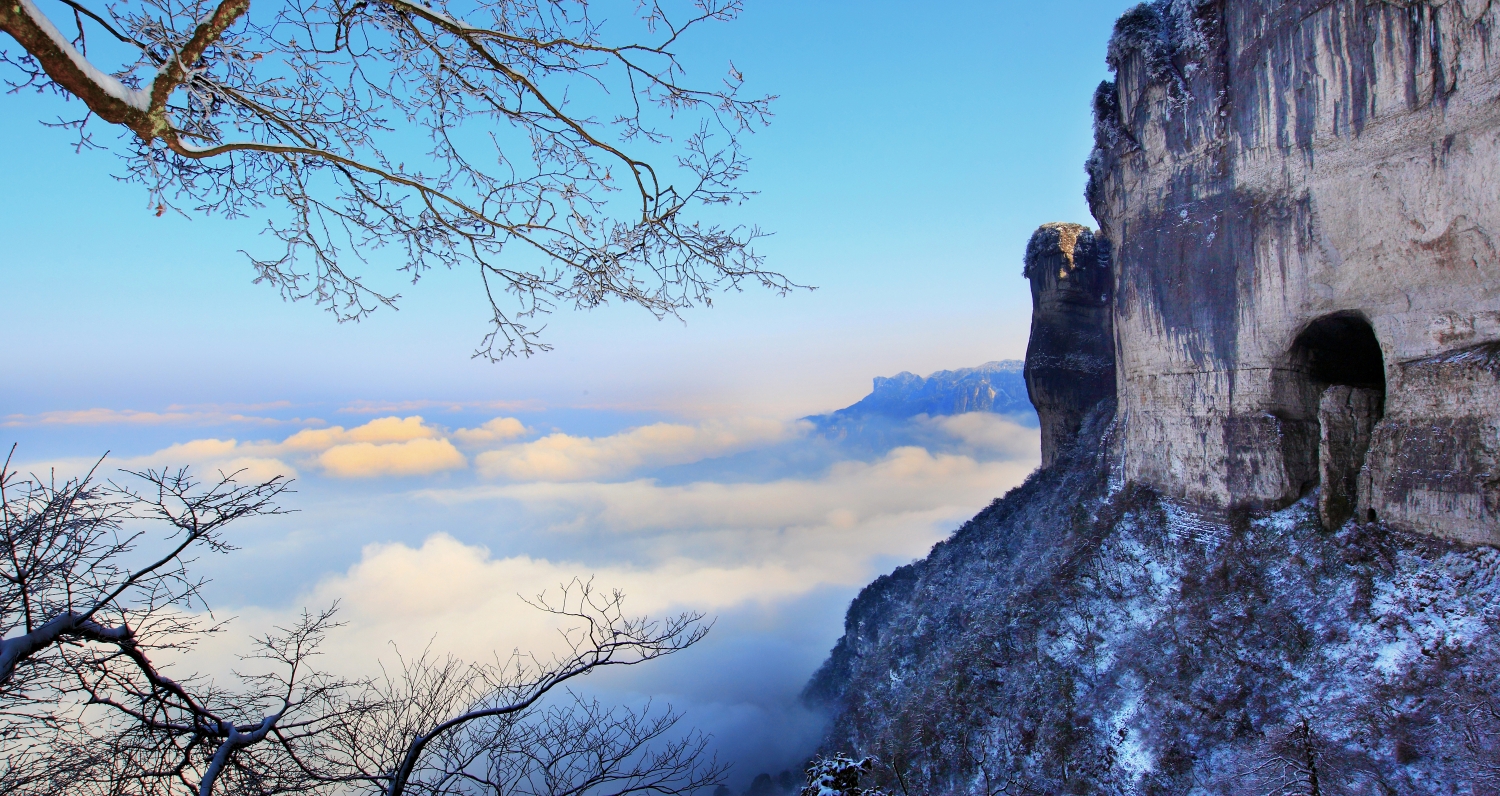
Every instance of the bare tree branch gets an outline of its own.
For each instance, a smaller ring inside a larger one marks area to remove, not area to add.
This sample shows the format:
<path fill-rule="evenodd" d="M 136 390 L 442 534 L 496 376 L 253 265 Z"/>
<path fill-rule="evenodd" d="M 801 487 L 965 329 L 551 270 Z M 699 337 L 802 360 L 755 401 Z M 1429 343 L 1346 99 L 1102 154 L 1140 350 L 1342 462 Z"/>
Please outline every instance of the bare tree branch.
<path fill-rule="evenodd" d="M 737 17 L 741 0 L 700 0 L 677 12 L 661 2 L 641 3 L 635 13 L 641 41 L 608 41 L 583 0 L 280 0 L 253 12 L 249 0 L 148 0 L 93 9 L 85 0 L 61 0 L 80 27 L 95 23 L 132 54 L 111 71 L 94 65 L 31 0 L 0 6 L 0 26 L 20 47 L 20 54 L 0 53 L 15 75 L 11 88 L 48 88 L 82 101 L 89 113 L 63 125 L 78 130 L 80 147 L 93 145 L 86 128 L 92 119 L 124 129 L 125 178 L 145 185 L 159 214 L 169 209 L 241 217 L 278 205 L 265 230 L 282 244 L 274 255 L 250 257 L 258 276 L 290 300 L 311 299 L 343 320 L 356 320 L 400 298 L 356 273 L 378 249 L 391 247 L 405 260 L 400 269 L 413 283 L 433 267 L 476 269 L 491 310 L 491 330 L 474 354 L 493 359 L 548 350 L 532 320 L 562 305 L 586 310 L 615 300 L 639 306 L 660 318 L 711 302 L 712 293 L 753 283 L 783 294 L 800 286 L 766 267 L 752 245 L 763 234 L 756 227 L 722 226 L 694 217 L 695 208 L 744 202 L 742 136 L 769 121 L 771 96 L 742 97 L 743 76 L 731 65 L 721 86 L 689 86 L 675 49 L 694 28 Z"/>
<path fill-rule="evenodd" d="M 547 705 L 544 700 L 564 685 L 602 667 L 640 664 L 695 645 L 709 629 L 697 613 L 657 620 L 628 616 L 621 596 L 577 579 L 529 604 L 564 621 L 562 653 L 546 658 L 518 653 L 481 666 L 423 653 L 377 680 L 337 677 L 318 665 L 326 635 L 337 628 L 336 604 L 258 637 L 229 684 L 195 674 L 173 674 L 157 660 L 166 652 L 183 658 L 204 635 L 218 632 L 190 567 L 195 551 L 232 552 L 223 530 L 236 520 L 281 513 L 275 502 L 289 486 L 281 477 L 246 487 L 227 474 L 203 484 L 184 470 L 127 472 L 121 481 L 22 479 L 7 462 L 0 470 L 0 657 L 0 792 L 20 794 L 315 794 L 482 794 L 526 796 L 683 796 L 720 779 L 724 769 L 709 756 L 704 735 L 676 731 L 677 713 L 613 709 L 571 693 L 571 705 Z"/>

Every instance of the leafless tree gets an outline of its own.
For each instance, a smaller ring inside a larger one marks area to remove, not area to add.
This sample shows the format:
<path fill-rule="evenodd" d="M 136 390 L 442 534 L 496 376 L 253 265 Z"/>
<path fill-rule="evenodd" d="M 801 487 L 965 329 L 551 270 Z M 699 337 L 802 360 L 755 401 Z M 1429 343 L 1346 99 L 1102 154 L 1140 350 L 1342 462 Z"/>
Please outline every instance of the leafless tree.
<path fill-rule="evenodd" d="M 677 713 L 611 708 L 573 694 L 569 707 L 544 705 L 542 699 L 565 683 L 604 667 L 639 664 L 684 649 L 702 639 L 707 630 L 700 615 L 688 613 L 660 621 L 628 617 L 622 610 L 623 594 L 596 590 L 589 582 L 574 580 L 552 599 L 541 596 L 531 604 L 570 622 L 563 653 L 545 660 L 520 652 L 485 666 L 427 654 L 406 660 L 371 685 L 362 703 L 380 708 L 347 713 L 347 720 L 298 754 L 307 774 L 321 782 L 354 785 L 385 796 L 481 794 L 528 796 L 623 796 L 636 793 L 685 794 L 718 782 L 724 771 L 707 753 L 707 739 L 693 731 L 676 735 Z"/>
<path fill-rule="evenodd" d="M 190 659 L 196 641 L 224 626 L 212 623 L 191 566 L 196 550 L 231 551 L 222 529 L 236 519 L 280 513 L 275 501 L 288 487 L 282 478 L 244 487 L 228 475 L 202 486 L 185 470 L 130 473 L 135 482 L 98 484 L 92 475 L 62 482 L 20 478 L 7 463 L 0 470 L 0 662 L 0 789 L 9 794 L 129 794 L 224 793 L 516 794 L 520 796 L 624 796 L 643 792 L 677 796 L 717 782 L 724 770 L 709 756 L 703 735 L 677 732 L 678 713 L 613 709 L 575 695 L 570 706 L 550 706 L 542 700 L 576 678 L 605 667 L 637 664 L 682 650 L 702 639 L 708 628 L 695 613 L 655 621 L 624 614 L 623 596 L 575 579 L 554 596 L 539 595 L 531 605 L 563 619 L 564 652 L 545 658 L 518 653 L 482 666 L 424 653 L 375 679 L 338 678 L 319 666 L 320 645 L 336 626 L 334 606 L 255 639 L 229 686 L 200 675 L 175 676 L 158 658 Z"/>
<path fill-rule="evenodd" d="M 876 762 L 873 758 L 866 757 L 857 759 L 841 754 L 821 756 L 813 760 L 806 771 L 806 783 L 800 792 L 800 796 L 885 796 L 881 790 L 860 786 L 860 780 L 873 772 Z"/>
<path fill-rule="evenodd" d="M 625 1 L 610 26 L 627 40 L 613 40 L 586 0 L 264 0 L 87 0 L 17 0 L 0 5 L 0 27 L 15 43 L 0 50 L 12 90 L 35 88 L 82 101 L 85 110 L 56 124 L 78 131 L 78 147 L 96 147 L 99 122 L 121 131 L 126 179 L 145 185 L 158 214 L 171 210 L 241 217 L 274 203 L 267 229 L 280 242 L 273 254 L 250 257 L 259 277 L 290 299 L 311 299 L 344 319 L 358 319 L 399 297 L 370 285 L 360 270 L 376 248 L 395 248 L 412 282 L 435 266 L 475 268 L 493 312 L 492 327 L 475 353 L 493 359 L 545 350 L 534 319 L 561 304 L 585 309 L 618 300 L 665 317 L 748 282 L 783 293 L 797 286 L 766 268 L 751 246 L 760 230 L 706 221 L 693 208 L 740 203 L 748 195 L 736 186 L 746 167 L 740 138 L 768 120 L 770 96 L 742 97 L 743 76 L 731 65 L 722 84 L 699 88 L 686 83 L 678 54 L 686 36 L 706 23 L 733 19 L 742 0 Z"/>
<path fill-rule="evenodd" d="M 0 738 L 13 780 L 10 792 L 50 792 L 62 777 L 70 791 L 109 776 L 110 769 L 128 764 L 134 730 L 185 741 L 191 749 L 207 746 L 222 757 L 265 736 L 262 725 L 273 724 L 308 699 L 308 687 L 293 675 L 282 679 L 289 702 L 250 725 L 226 719 L 225 709 L 249 707 L 209 690 L 206 698 L 191 694 L 196 683 L 169 678 L 156 658 L 189 650 L 197 639 L 220 628 L 201 619 L 203 582 L 188 571 L 198 550 L 229 552 L 222 530 L 237 519 L 281 512 L 274 502 L 288 487 L 281 477 L 247 487 L 224 475 L 204 488 L 186 470 L 129 472 L 131 483 L 97 482 L 93 475 L 62 481 L 18 477 L 8 460 L 0 469 L 0 717 Z M 288 662 L 312 651 L 288 648 L 320 636 L 325 617 L 300 627 L 294 640 L 263 638 L 264 652 Z M 152 767 L 155 776 L 189 777 L 190 764 L 162 766 L 160 759 Z M 127 729 L 96 739 L 100 726 L 119 727 L 118 710 L 129 720 Z M 262 686 L 272 686 L 275 676 L 250 680 Z"/>
<path fill-rule="evenodd" d="M 274 502 L 288 487 L 281 477 L 246 487 L 225 475 L 204 490 L 185 470 L 128 473 L 146 487 L 95 482 L 94 473 L 61 482 L 21 478 L 11 469 L 9 456 L 0 470 L 0 644 L 0 696 L 10 706 L 37 689 L 53 688 L 69 669 L 62 654 L 67 646 L 86 642 L 106 645 L 148 667 L 148 650 L 169 648 L 191 625 L 183 613 L 201 605 L 201 585 L 186 568 L 198 550 L 230 551 L 221 533 L 227 524 L 246 517 L 280 513 Z M 147 523 L 166 526 L 160 550 L 141 550 Z"/>
<path fill-rule="evenodd" d="M 1326 781 L 1325 743 L 1308 719 L 1304 717 L 1289 727 L 1268 730 L 1266 740 L 1256 754 L 1254 767 L 1239 778 L 1241 786 L 1263 796 L 1324 796 L 1329 792 Z"/>

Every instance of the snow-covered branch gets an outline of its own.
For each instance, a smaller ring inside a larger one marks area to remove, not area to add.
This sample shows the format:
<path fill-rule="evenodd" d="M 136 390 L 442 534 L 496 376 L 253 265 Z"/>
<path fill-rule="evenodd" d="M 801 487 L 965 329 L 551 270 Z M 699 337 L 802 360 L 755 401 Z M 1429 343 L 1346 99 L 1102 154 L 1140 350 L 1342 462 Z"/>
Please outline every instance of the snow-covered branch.
<path fill-rule="evenodd" d="M 376 247 L 399 251 L 403 277 L 415 282 L 431 268 L 475 267 L 488 298 L 492 324 L 475 355 L 493 358 L 546 351 L 532 320 L 562 304 L 587 309 L 618 300 L 664 318 L 709 301 L 716 291 L 757 284 L 782 294 L 799 286 L 765 267 L 752 245 L 762 234 L 755 226 L 717 225 L 693 216 L 700 206 L 738 204 L 750 196 L 737 185 L 747 168 L 740 137 L 769 120 L 769 96 L 742 96 L 744 78 L 732 65 L 719 85 L 691 86 L 675 49 L 693 29 L 738 16 L 741 0 L 685 1 L 672 13 L 661 3 L 622 5 L 610 29 L 636 27 L 637 40 L 607 41 L 589 3 L 572 0 L 471 0 L 462 4 L 408 0 L 263 0 L 252 10 L 251 0 L 150 0 L 91 9 L 87 0 L 64 0 L 81 26 L 98 24 L 136 59 L 110 71 L 90 61 L 31 0 L 0 5 L 0 26 L 21 48 L 18 58 L 0 48 L 0 61 L 21 76 L 10 84 L 53 88 L 83 102 L 89 112 L 72 123 L 84 143 L 95 141 L 85 129 L 102 121 L 123 128 L 127 178 L 145 185 L 159 214 L 171 209 L 239 217 L 275 202 L 269 231 L 280 245 L 251 260 L 258 277 L 290 300 L 311 299 L 344 320 L 357 319 L 400 298 L 349 269 Z"/>

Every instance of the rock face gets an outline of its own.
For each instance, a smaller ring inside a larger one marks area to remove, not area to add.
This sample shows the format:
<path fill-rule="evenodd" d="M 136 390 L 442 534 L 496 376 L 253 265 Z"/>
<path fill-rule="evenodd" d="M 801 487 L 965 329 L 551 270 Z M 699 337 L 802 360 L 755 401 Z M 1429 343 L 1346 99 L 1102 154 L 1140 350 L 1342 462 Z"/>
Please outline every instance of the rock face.
<path fill-rule="evenodd" d="M 1112 282 L 1108 244 L 1095 238 L 1093 231 L 1078 224 L 1056 223 L 1043 225 L 1033 235 L 1026 250 L 1024 274 L 1031 284 L 1033 315 L 1024 371 L 1027 393 L 1041 423 L 1042 467 L 1052 467 L 1061 452 L 1075 441 L 1085 414 L 1102 400 L 1114 397 L 1116 376 L 1111 313 Z"/>
<path fill-rule="evenodd" d="M 1271 509 L 1290 504 L 1333 469 L 1345 474 L 1350 463 L 1320 464 L 1320 409 L 1326 389 L 1341 386 L 1383 393 L 1383 414 L 1371 431 L 1367 465 L 1356 479 L 1353 513 L 1397 527 L 1471 542 L 1500 543 L 1500 163 L 1500 8 L 1485 0 L 1392 3 L 1375 0 L 1159 0 L 1130 10 L 1119 22 L 1107 56 L 1117 78 L 1096 93 L 1096 149 L 1089 163 L 1091 208 L 1112 248 L 1123 477 L 1201 506 Z"/>
<path fill-rule="evenodd" d="M 978 515 L 925 557 L 873 582 L 850 605 L 843 636 L 805 694 L 833 714 L 824 750 L 877 758 L 875 786 L 887 793 L 978 796 L 1001 794 L 1197 795 L 1209 796 L 1433 794 L 1480 796 L 1500 789 L 1500 552 L 1359 522 L 1326 531 L 1311 495 L 1278 512 L 1221 521 L 1146 488 L 1120 484 L 1108 401 L 1086 420 L 1078 444 Z"/>
<path fill-rule="evenodd" d="M 1318 415 L 1320 438 L 1318 451 L 1321 488 L 1318 505 L 1319 515 L 1325 527 L 1333 531 L 1342 526 L 1356 511 L 1358 500 L 1358 482 L 1367 458 L 1373 427 L 1381 418 L 1383 397 L 1378 390 L 1339 385 L 1326 389 L 1321 398 Z"/>
<path fill-rule="evenodd" d="M 1089 199 L 1101 231 L 1049 224 L 1034 236 L 1026 257 L 1036 311 L 1025 376 L 1042 424 L 1046 465 L 918 561 L 872 583 L 851 604 L 843 636 L 805 694 L 833 713 L 825 750 L 875 756 L 878 785 L 888 792 L 946 794 L 1500 794 L 1500 424 L 1500 40 L 1500 4 L 1476 0 L 1159 0 L 1133 9 L 1119 21 L 1107 56 L 1118 77 L 1096 93 L 1096 149 L 1090 161 Z M 1106 361 L 1115 373 L 1114 400 L 1105 385 Z"/>

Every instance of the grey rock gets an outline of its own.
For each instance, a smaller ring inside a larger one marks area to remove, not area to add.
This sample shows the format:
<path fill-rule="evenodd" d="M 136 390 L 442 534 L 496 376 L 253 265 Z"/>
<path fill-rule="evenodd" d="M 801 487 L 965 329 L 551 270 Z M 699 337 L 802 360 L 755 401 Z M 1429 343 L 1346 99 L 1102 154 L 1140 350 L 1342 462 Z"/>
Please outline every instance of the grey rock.
<path fill-rule="evenodd" d="M 1367 0 L 1249 0 L 1231 3 L 1161 0 L 1139 6 L 1120 19 L 1106 59 L 1116 74 L 1094 96 L 1096 148 L 1088 163 L 1090 206 L 1112 251 L 1124 478 L 1207 509 L 1276 509 L 1297 500 L 1319 477 L 1319 397 L 1332 384 L 1385 391 L 1385 414 L 1372 433 L 1370 466 L 1356 487 L 1358 504 L 1394 527 L 1471 542 L 1500 543 L 1500 497 L 1496 490 L 1500 389 L 1489 353 L 1500 338 L 1500 71 L 1500 7 L 1478 0 L 1396 3 Z M 1356 383 L 1375 367 L 1379 384 Z"/>
<path fill-rule="evenodd" d="M 1050 223 L 1038 228 L 1027 245 L 1023 275 L 1030 281 L 1033 310 L 1025 367 L 1025 381 L 1030 402 L 1036 409 L 1041 428 L 1041 467 L 1053 466 L 1061 452 L 1074 443 L 1085 414 L 1102 400 L 1114 397 L 1116 376 L 1111 316 L 1112 281 L 1108 245 L 1085 226 L 1067 223 Z"/>
<path fill-rule="evenodd" d="M 1318 419 L 1320 438 L 1318 451 L 1321 488 L 1318 501 L 1318 513 L 1326 529 L 1337 530 L 1354 514 L 1358 502 L 1357 487 L 1370 445 L 1372 431 L 1382 414 L 1383 396 L 1378 390 L 1336 385 L 1325 390 L 1320 401 Z"/>
<path fill-rule="evenodd" d="M 1042 426 L 1046 465 L 919 560 L 873 582 L 851 604 L 842 637 L 804 695 L 832 713 L 825 749 L 874 757 L 877 785 L 891 792 L 942 794 L 1500 794 L 1500 410 L 1500 47 L 1500 8 L 1486 0 L 1155 0 L 1122 16 L 1106 57 L 1118 79 L 1099 88 L 1088 194 L 1100 231 L 1050 224 L 1027 247 L 1036 315 L 1025 374 Z M 1103 340 L 1113 340 L 1114 391 L 1087 381 L 1104 370 Z M 1080 269 L 1079 241 L 1089 240 L 1095 261 Z"/>

